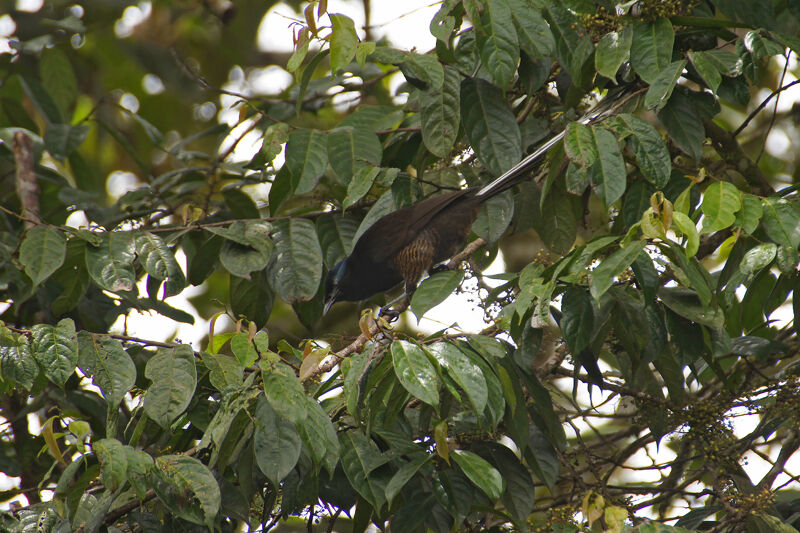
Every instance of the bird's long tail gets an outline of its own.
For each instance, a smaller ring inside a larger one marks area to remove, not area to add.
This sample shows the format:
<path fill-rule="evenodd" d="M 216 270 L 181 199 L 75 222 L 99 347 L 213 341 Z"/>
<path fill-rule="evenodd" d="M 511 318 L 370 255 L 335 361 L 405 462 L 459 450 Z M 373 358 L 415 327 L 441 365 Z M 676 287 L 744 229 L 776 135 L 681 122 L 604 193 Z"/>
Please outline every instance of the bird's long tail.
<path fill-rule="evenodd" d="M 493 181 L 483 187 L 476 193 L 476 197 L 488 197 L 499 193 L 515 185 L 518 178 L 530 171 L 549 150 L 564 138 L 566 131 L 564 130 L 551 138 L 533 152 Z M 587 124 L 599 121 L 614 113 L 618 103 L 622 102 L 624 98 L 632 94 L 635 89 L 631 86 L 623 86 L 609 91 L 606 97 L 594 106 L 576 122 Z"/>

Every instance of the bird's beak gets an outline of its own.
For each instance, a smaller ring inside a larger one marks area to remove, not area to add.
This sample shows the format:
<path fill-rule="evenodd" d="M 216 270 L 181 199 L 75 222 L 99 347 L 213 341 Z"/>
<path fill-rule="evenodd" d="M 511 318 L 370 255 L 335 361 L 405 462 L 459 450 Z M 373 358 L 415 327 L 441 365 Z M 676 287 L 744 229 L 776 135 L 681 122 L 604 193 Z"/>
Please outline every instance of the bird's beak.
<path fill-rule="evenodd" d="M 323 313 L 323 317 L 327 314 L 334 303 L 336 303 L 338 297 L 341 291 L 337 289 L 330 296 L 325 302 Z"/>

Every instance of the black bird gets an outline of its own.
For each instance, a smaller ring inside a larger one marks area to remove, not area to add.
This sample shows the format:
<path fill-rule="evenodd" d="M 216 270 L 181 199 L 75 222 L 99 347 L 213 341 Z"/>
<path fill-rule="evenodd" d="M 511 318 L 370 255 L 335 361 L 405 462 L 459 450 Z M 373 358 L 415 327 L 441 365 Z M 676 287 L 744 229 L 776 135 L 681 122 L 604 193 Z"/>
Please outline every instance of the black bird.
<path fill-rule="evenodd" d="M 515 185 L 520 177 L 532 169 L 546 152 L 565 136 L 562 131 L 495 180 L 482 188 L 472 187 L 435 196 L 388 214 L 379 219 L 359 237 L 350 255 L 335 265 L 328 273 L 325 283 L 325 314 L 335 302 L 363 300 L 405 282 L 405 298 L 410 298 L 423 274 L 459 251 L 469 234 L 481 203 Z M 608 115 L 612 103 L 620 99 L 618 95 L 613 98 L 607 97 L 580 120 L 583 124 L 591 122 Z"/>

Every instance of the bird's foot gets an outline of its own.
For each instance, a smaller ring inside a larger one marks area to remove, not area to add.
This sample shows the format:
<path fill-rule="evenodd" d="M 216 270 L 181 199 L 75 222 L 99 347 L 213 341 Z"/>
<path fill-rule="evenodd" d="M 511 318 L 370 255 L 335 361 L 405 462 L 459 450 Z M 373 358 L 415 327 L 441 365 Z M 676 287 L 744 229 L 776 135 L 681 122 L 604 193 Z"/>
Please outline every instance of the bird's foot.
<path fill-rule="evenodd" d="M 389 305 L 385 305 L 379 309 L 378 317 L 386 319 L 389 323 L 393 322 L 397 320 L 400 314 L 400 312 L 396 310 Z"/>

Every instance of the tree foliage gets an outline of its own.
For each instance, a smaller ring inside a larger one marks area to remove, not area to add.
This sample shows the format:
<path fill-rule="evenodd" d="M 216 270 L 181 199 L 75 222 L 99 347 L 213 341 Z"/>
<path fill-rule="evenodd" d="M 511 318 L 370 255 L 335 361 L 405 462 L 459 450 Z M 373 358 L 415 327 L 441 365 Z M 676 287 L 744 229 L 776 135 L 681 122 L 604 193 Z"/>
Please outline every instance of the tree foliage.
<path fill-rule="evenodd" d="M 2 472 L 18 480 L 2 497 L 17 502 L 0 517 L 3 531 L 231 531 L 299 522 L 323 528 L 334 521 L 362 532 L 370 523 L 400 531 L 552 530 L 557 531 L 796 531 L 800 527 L 797 467 L 788 462 L 800 445 L 797 300 L 800 211 L 794 151 L 775 154 L 766 138 L 798 135 L 792 112 L 777 106 L 800 54 L 800 11 L 793 2 L 714 0 L 641 1 L 616 5 L 608 0 L 444 0 L 429 25 L 437 45 L 428 52 L 402 50 L 359 29 L 347 14 L 327 14 L 325 1 L 305 5 L 291 54 L 257 53 L 254 41 L 266 2 L 142 3 L 48 2 L 31 14 L 2 3 L 15 26 L 0 85 L 0 225 Z M 415 293 L 411 308 L 420 317 L 459 287 L 473 287 L 490 322 L 479 334 L 453 329 L 423 336 L 407 321 L 393 326 L 344 304 L 322 318 L 322 278 L 377 217 L 443 190 L 488 182 L 564 128 L 565 137 L 521 186 L 486 203 L 464 255 L 468 268 L 430 276 Z M 134 311 L 157 313 L 167 322 L 194 324 L 195 316 L 169 302 L 192 285 L 201 287 L 192 302 L 211 329 L 202 346 L 130 336 L 122 319 Z M 589 104 L 620 84 L 629 88 L 606 121 L 576 123 Z M 270 63 L 292 73 L 288 89 L 262 91 L 252 81 Z M 502 250 L 507 272 L 491 281 L 481 272 Z M 256 136 L 261 148 L 247 161 L 236 155 Z M 214 327 L 224 312 L 234 320 L 234 330 Z M 756 422 L 745 432 L 733 422 L 744 414 Z M 135 183 L 119 195 L 111 185 L 123 178 Z M 756 478 L 743 464 L 757 460 L 765 465 Z"/>

